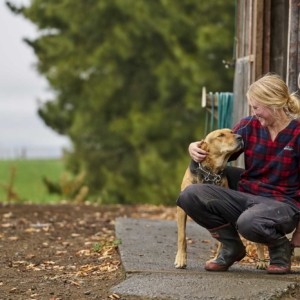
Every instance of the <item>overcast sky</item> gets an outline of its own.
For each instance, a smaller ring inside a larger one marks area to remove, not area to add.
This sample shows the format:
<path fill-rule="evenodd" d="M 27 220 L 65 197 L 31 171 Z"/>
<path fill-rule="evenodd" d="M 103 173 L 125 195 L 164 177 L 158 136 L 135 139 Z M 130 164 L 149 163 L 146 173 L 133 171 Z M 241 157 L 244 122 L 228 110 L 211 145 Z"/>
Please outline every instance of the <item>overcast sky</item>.
<path fill-rule="evenodd" d="M 46 80 L 39 76 L 34 67 L 36 60 L 33 52 L 30 47 L 23 42 L 23 38 L 30 38 L 38 36 L 35 26 L 21 16 L 12 14 L 5 4 L 5 0 L 0 0 L 0 35 L 1 39 L 0 52 L 0 153 L 2 148 L 16 148 L 18 147 L 60 149 L 68 144 L 67 138 L 59 135 L 49 128 L 45 126 L 43 122 L 37 115 L 37 100 L 47 98 L 51 93 L 47 85 Z M 28 3 L 30 0 L 9 0 L 14 3 Z"/>

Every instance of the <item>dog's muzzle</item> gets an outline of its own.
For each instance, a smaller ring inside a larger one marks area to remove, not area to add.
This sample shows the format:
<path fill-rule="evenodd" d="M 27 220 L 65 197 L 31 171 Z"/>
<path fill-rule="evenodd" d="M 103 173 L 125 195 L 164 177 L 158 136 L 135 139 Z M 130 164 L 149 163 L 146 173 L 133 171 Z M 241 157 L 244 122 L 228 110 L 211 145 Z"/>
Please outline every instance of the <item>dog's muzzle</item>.
<path fill-rule="evenodd" d="M 235 137 L 239 147 L 239 149 L 242 149 L 244 147 L 244 143 L 243 139 L 241 135 L 236 134 Z"/>

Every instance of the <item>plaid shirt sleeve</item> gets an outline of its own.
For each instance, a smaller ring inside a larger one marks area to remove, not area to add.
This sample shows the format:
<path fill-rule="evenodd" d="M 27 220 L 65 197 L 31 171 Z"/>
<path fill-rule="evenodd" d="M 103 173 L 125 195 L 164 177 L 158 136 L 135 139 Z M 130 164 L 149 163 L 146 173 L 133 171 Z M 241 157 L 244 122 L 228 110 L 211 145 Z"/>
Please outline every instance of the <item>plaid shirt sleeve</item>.
<path fill-rule="evenodd" d="M 239 190 L 245 192 L 266 197 L 270 197 L 276 200 L 290 203 L 300 208 L 300 122 L 296 120 L 292 120 L 289 125 L 278 134 L 273 142 L 267 129 L 262 127 L 260 123 L 254 116 L 242 119 L 232 130 L 242 136 L 244 141 L 245 171 L 242 175 L 239 184 Z"/>

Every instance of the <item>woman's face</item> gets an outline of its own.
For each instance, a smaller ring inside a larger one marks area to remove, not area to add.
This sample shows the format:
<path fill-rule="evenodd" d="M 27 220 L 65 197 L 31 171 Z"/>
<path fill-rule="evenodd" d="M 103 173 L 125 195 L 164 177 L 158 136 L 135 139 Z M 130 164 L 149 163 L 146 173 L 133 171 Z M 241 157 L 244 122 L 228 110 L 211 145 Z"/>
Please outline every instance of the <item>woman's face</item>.
<path fill-rule="evenodd" d="M 255 115 L 263 127 L 268 127 L 273 125 L 276 120 L 274 116 L 274 111 L 270 108 L 264 105 L 263 105 L 252 99 L 248 99 L 248 102 L 251 108 L 251 111 L 253 115 Z"/>

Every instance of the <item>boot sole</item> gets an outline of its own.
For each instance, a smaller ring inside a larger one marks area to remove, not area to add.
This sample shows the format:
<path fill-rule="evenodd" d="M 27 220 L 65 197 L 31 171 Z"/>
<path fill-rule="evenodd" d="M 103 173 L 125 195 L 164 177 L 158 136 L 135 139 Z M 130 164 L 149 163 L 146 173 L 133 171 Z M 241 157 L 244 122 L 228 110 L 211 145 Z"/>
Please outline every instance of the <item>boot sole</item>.
<path fill-rule="evenodd" d="M 204 267 L 206 271 L 217 272 L 222 272 L 226 271 L 236 262 L 241 261 L 246 255 L 246 251 L 244 254 L 240 256 L 231 263 L 226 265 L 221 265 L 216 263 L 212 261 L 210 261 L 206 262 L 205 267 Z M 209 265 L 209 264 L 211 264 L 210 268 Z"/>
<path fill-rule="evenodd" d="M 267 270 L 267 273 L 270 274 L 279 274 L 277 275 L 283 274 L 281 275 L 285 274 L 289 274 L 291 271 L 292 270 L 288 267 L 275 267 L 274 269 L 269 267 Z"/>

